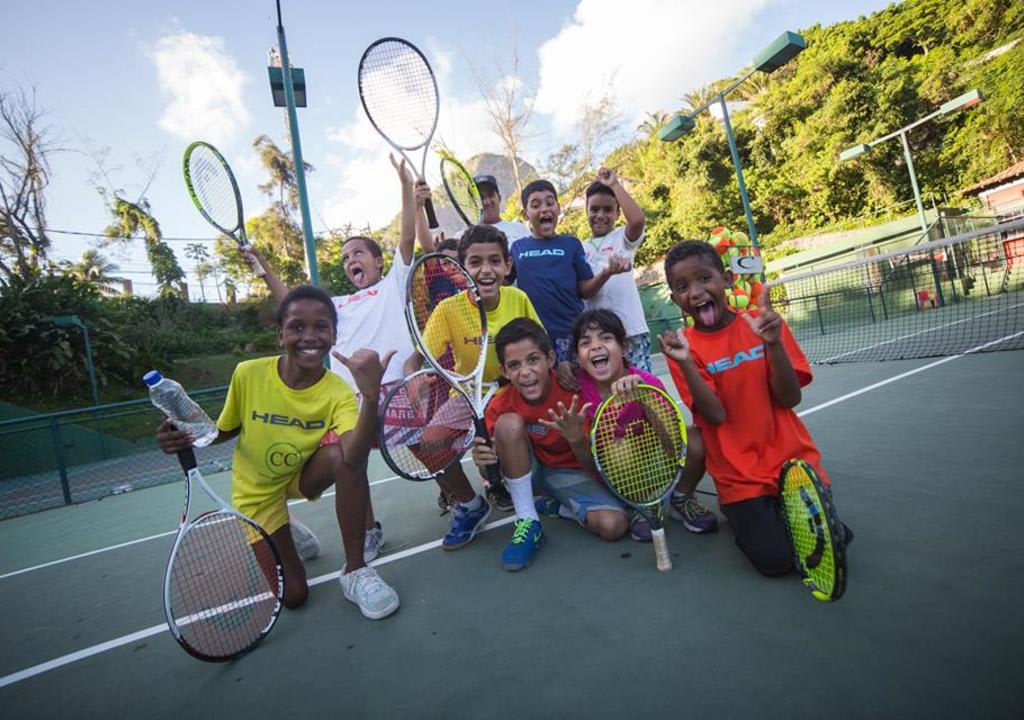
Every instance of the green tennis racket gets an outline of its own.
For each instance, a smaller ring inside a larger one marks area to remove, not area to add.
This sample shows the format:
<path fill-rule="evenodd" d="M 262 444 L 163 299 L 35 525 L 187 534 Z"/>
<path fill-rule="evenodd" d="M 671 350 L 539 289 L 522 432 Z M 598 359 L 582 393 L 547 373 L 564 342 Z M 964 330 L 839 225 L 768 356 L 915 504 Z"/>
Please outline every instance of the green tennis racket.
<path fill-rule="evenodd" d="M 675 487 L 681 477 L 685 463 L 687 444 L 685 422 L 677 405 L 667 393 L 653 386 L 642 384 L 626 396 L 612 395 L 605 399 L 596 411 L 591 432 L 591 450 L 601 476 L 611 492 L 623 502 L 639 512 L 650 523 L 658 571 L 668 571 L 673 567 L 667 544 L 663 522 L 664 501 Z"/>
<path fill-rule="evenodd" d="M 445 190 L 454 208 L 462 220 L 470 227 L 480 222 L 483 207 L 479 191 L 472 177 L 463 165 L 449 153 L 441 153 L 440 170 Z"/>
<path fill-rule="evenodd" d="M 803 460 L 793 458 L 783 466 L 780 478 L 780 503 L 793 549 L 795 562 L 804 582 L 816 599 L 827 602 L 838 600 L 844 592 L 847 574 L 845 547 L 840 539 L 839 524 L 829 494 L 815 469 Z"/>

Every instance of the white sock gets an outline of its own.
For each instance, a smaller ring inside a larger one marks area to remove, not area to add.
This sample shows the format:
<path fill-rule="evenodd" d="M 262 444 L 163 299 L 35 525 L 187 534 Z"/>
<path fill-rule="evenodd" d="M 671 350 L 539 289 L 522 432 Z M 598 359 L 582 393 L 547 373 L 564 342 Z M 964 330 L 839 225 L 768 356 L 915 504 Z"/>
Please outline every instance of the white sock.
<path fill-rule="evenodd" d="M 539 517 L 534 504 L 533 497 L 531 472 L 519 478 L 505 478 L 506 486 L 512 499 L 514 510 L 518 519 L 531 519 L 539 522 Z"/>
<path fill-rule="evenodd" d="M 474 495 L 473 499 L 467 503 L 458 502 L 458 505 L 466 511 L 471 512 L 478 510 L 482 505 L 482 499 L 480 495 Z"/>

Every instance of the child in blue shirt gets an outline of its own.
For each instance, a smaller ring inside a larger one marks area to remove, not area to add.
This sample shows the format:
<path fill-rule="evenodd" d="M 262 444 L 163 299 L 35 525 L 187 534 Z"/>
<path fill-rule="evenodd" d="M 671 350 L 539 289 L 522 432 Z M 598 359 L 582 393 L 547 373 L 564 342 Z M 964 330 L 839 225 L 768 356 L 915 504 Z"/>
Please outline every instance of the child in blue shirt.
<path fill-rule="evenodd" d="M 527 294 L 538 314 L 551 340 L 558 363 L 568 362 L 572 356 L 573 324 L 584 308 L 583 300 L 594 296 L 612 276 L 630 269 L 629 263 L 618 257 L 611 258 L 607 266 L 595 276 L 588 263 L 582 244 L 575 236 L 556 233 L 560 210 L 555 187 L 548 180 L 537 180 L 528 184 L 521 193 L 524 216 L 530 227 L 531 235 L 517 241 L 511 249 L 518 287 Z"/>

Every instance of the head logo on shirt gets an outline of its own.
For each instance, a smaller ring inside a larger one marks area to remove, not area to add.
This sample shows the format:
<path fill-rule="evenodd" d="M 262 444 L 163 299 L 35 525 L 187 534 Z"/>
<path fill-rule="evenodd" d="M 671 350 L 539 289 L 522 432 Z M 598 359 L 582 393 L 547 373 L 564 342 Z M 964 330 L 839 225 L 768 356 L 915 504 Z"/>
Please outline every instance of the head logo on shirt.
<path fill-rule="evenodd" d="M 303 458 L 302 454 L 295 445 L 285 442 L 278 442 L 270 446 L 265 453 L 265 463 L 272 476 L 279 477 L 294 474 L 301 469 Z"/>
<path fill-rule="evenodd" d="M 706 367 L 708 373 L 713 375 L 736 367 L 745 362 L 763 358 L 764 354 L 764 350 L 763 343 L 750 348 L 744 352 L 742 350 L 731 356 L 727 356 L 708 363 Z"/>
<path fill-rule="evenodd" d="M 336 304 L 339 309 L 368 298 L 376 297 L 380 292 L 380 290 L 376 288 L 369 288 L 364 290 L 341 298 Z"/>
<path fill-rule="evenodd" d="M 525 250 L 518 255 L 519 258 L 529 258 L 549 256 L 554 256 L 561 257 L 565 256 L 565 251 L 561 248 L 545 248 L 547 249 Z"/>

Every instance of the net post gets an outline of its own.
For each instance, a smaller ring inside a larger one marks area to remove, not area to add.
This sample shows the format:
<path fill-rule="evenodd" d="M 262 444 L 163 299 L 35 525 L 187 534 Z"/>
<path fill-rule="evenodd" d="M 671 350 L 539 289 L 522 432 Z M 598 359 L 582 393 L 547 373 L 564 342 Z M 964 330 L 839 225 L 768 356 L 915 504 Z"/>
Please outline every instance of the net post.
<path fill-rule="evenodd" d="M 62 441 L 57 421 L 55 417 L 51 417 L 50 424 L 51 434 L 54 446 L 54 453 L 57 461 L 63 496 L 64 504 L 68 505 L 72 503 L 67 473 L 66 463 L 63 452 Z"/>

